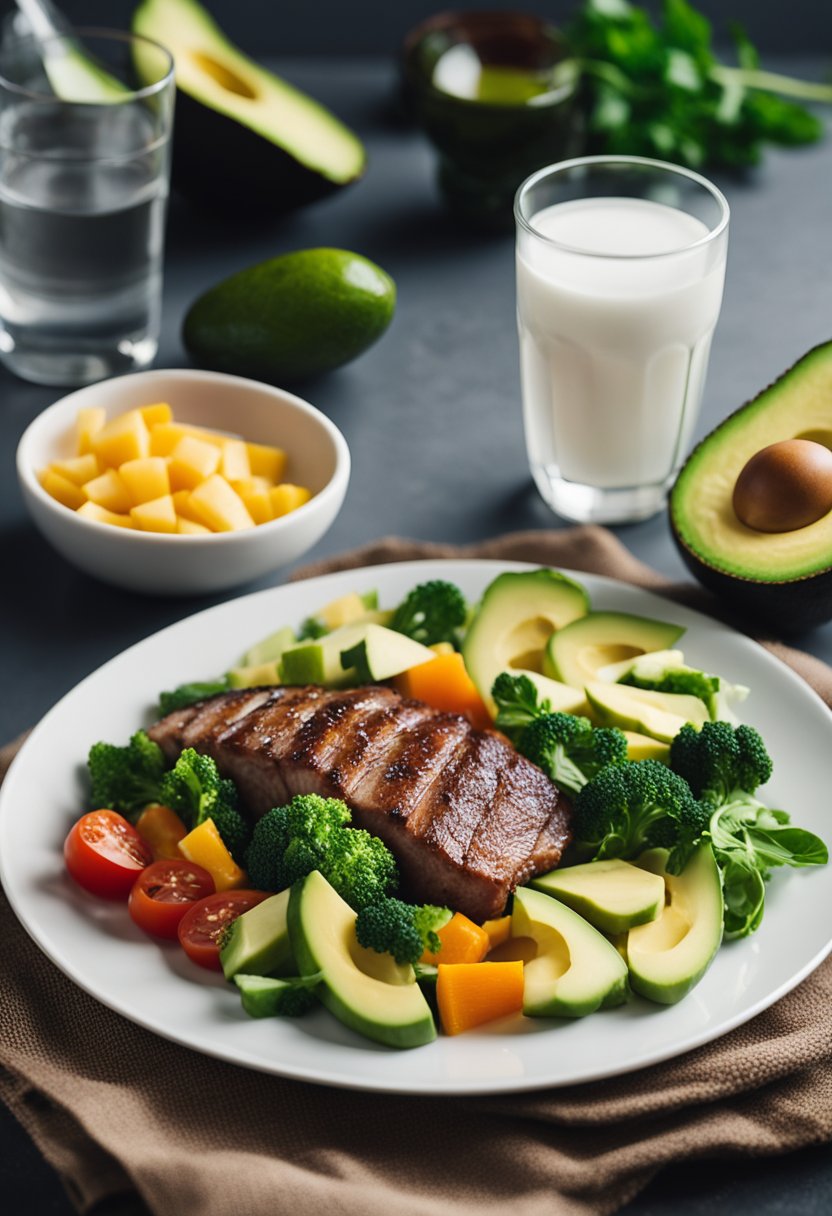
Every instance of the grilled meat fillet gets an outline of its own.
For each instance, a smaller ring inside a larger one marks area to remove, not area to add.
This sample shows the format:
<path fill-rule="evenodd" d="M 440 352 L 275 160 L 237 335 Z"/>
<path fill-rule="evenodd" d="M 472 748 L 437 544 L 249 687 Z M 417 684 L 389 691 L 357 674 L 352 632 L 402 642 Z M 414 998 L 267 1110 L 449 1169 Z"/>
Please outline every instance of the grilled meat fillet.
<path fill-rule="evenodd" d="M 570 838 L 568 800 L 546 776 L 495 732 L 475 730 L 466 719 L 404 698 L 388 687 L 373 685 L 337 692 L 314 686 L 286 686 L 240 690 L 219 695 L 167 715 L 148 731 L 172 762 L 186 746 L 213 757 L 222 775 L 234 780 L 244 804 L 256 818 L 300 792 L 342 798 L 353 811 L 353 824 L 383 839 L 397 859 L 405 892 L 416 901 L 450 906 L 478 922 L 501 914 L 511 891 L 534 874 L 556 867 Z"/>

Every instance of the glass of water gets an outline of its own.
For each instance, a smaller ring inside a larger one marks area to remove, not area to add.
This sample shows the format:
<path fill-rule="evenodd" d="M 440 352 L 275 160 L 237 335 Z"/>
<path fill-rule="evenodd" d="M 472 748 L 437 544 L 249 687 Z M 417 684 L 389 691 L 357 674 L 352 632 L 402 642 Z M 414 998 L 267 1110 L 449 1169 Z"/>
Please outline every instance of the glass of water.
<path fill-rule="evenodd" d="M 23 379 L 50 385 L 80 385 L 147 366 L 157 353 L 160 317 L 164 220 L 168 188 L 174 93 L 172 56 L 160 45 L 128 34 L 101 30 L 76 32 L 86 55 L 105 84 L 100 102 L 68 101 L 55 95 L 46 69 L 66 55 L 66 39 L 56 39 L 53 44 L 11 36 L 0 46 L 0 361 Z M 71 74 L 61 92 L 73 96 Z M 145 83 L 137 88 L 136 67 Z"/>
<path fill-rule="evenodd" d="M 725 198 L 712 183 L 683 167 L 636 157 L 585 157 L 544 168 L 523 183 L 516 197 L 518 315 L 525 431 L 531 471 L 543 499 L 561 516 L 583 522 L 624 522 L 646 518 L 660 510 L 690 442 L 703 391 L 711 340 L 720 310 L 727 252 L 729 212 Z"/>

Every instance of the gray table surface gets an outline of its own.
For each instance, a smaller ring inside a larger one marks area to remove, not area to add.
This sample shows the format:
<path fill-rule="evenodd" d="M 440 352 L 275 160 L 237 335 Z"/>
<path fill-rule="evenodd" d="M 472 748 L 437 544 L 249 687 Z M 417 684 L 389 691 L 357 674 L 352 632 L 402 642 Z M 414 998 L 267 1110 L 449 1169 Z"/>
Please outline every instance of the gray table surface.
<path fill-rule="evenodd" d="M 354 456 L 351 486 L 340 518 L 310 556 L 322 556 L 385 534 L 464 543 L 515 529 L 564 527 L 541 502 L 529 479 L 521 425 L 514 306 L 512 237 L 484 238 L 451 223 L 438 204 L 429 146 L 395 116 L 391 68 L 373 61 L 278 64 L 288 77 L 330 105 L 366 139 L 372 161 L 364 182 L 270 229 L 210 221 L 174 200 L 169 222 L 162 341 L 156 367 L 188 365 L 178 334 L 186 308 L 199 292 L 236 269 L 289 250 L 330 244 L 356 250 L 380 263 L 397 281 L 399 298 L 395 321 L 382 341 L 352 365 L 305 387 L 305 394 L 343 430 Z M 832 335 L 832 141 L 811 148 L 767 153 L 764 166 L 746 179 L 716 176 L 732 207 L 729 259 L 722 316 L 716 333 L 699 435 L 752 396 L 809 348 Z M 72 569 L 41 540 L 25 514 L 14 476 L 14 450 L 24 427 L 61 392 L 29 385 L 0 372 L 0 557 L 4 574 L 0 608 L 0 643 L 7 693 L 0 701 L 0 740 L 10 739 L 29 726 L 80 679 L 130 644 L 219 599 L 156 599 L 133 596 L 94 581 Z M 780 1161 L 676 1169 L 627 1209 L 634 1214 L 692 1216 L 703 1212 L 820 1213 L 832 1212 L 832 1167 L 826 1149 L 813 1149 Z M 56 1183 L 4 1113 L 0 1178 L 20 1200 L 9 1212 L 69 1212 Z M 671 577 L 684 577 L 663 514 L 645 523 L 616 529 L 632 552 Z M 832 624 L 796 638 L 807 650 L 832 661 Z M 772 65 L 818 77 L 824 65 L 803 58 Z M 281 583 L 287 572 L 279 571 L 242 592 Z"/>

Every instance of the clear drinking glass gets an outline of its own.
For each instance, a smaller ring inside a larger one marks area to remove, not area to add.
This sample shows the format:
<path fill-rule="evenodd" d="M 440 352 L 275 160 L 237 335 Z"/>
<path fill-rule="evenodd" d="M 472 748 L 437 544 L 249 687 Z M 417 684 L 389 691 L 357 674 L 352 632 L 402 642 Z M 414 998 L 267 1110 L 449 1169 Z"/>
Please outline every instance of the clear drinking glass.
<path fill-rule="evenodd" d="M 545 502 L 560 515 L 581 522 L 624 522 L 647 518 L 660 510 L 688 447 L 702 397 L 711 340 L 721 306 L 728 237 L 729 209 L 723 194 L 704 177 L 680 167 L 639 157 L 585 157 L 540 169 L 523 183 L 516 196 L 518 321 L 525 434 L 532 475 Z"/>
<path fill-rule="evenodd" d="M 81 30 L 76 33 L 98 67 L 129 87 L 107 102 L 69 102 L 52 93 L 42 64 L 51 48 L 30 38 L 8 38 L 0 48 L 0 361 L 21 377 L 42 384 L 79 385 L 149 365 L 157 351 L 160 316 L 164 222 L 169 176 L 169 152 L 174 95 L 172 58 L 164 48 L 148 40 L 113 31 Z M 135 88 L 134 66 L 140 62 L 145 87 Z"/>

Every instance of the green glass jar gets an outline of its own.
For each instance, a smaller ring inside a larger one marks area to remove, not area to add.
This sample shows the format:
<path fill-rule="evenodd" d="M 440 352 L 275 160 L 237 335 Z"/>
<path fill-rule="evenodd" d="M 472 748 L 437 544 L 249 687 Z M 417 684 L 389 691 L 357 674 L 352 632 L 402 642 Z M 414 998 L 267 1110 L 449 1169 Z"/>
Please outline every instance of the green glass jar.
<path fill-rule="evenodd" d="M 447 204 L 454 212 L 481 225 L 509 229 L 512 224 L 512 203 L 517 187 L 533 170 L 572 155 L 580 145 L 580 116 L 576 75 L 567 61 L 567 50 L 558 29 L 535 16 L 511 12 L 440 13 L 419 25 L 406 37 L 403 53 L 404 90 L 408 108 L 438 151 L 438 183 Z"/>

